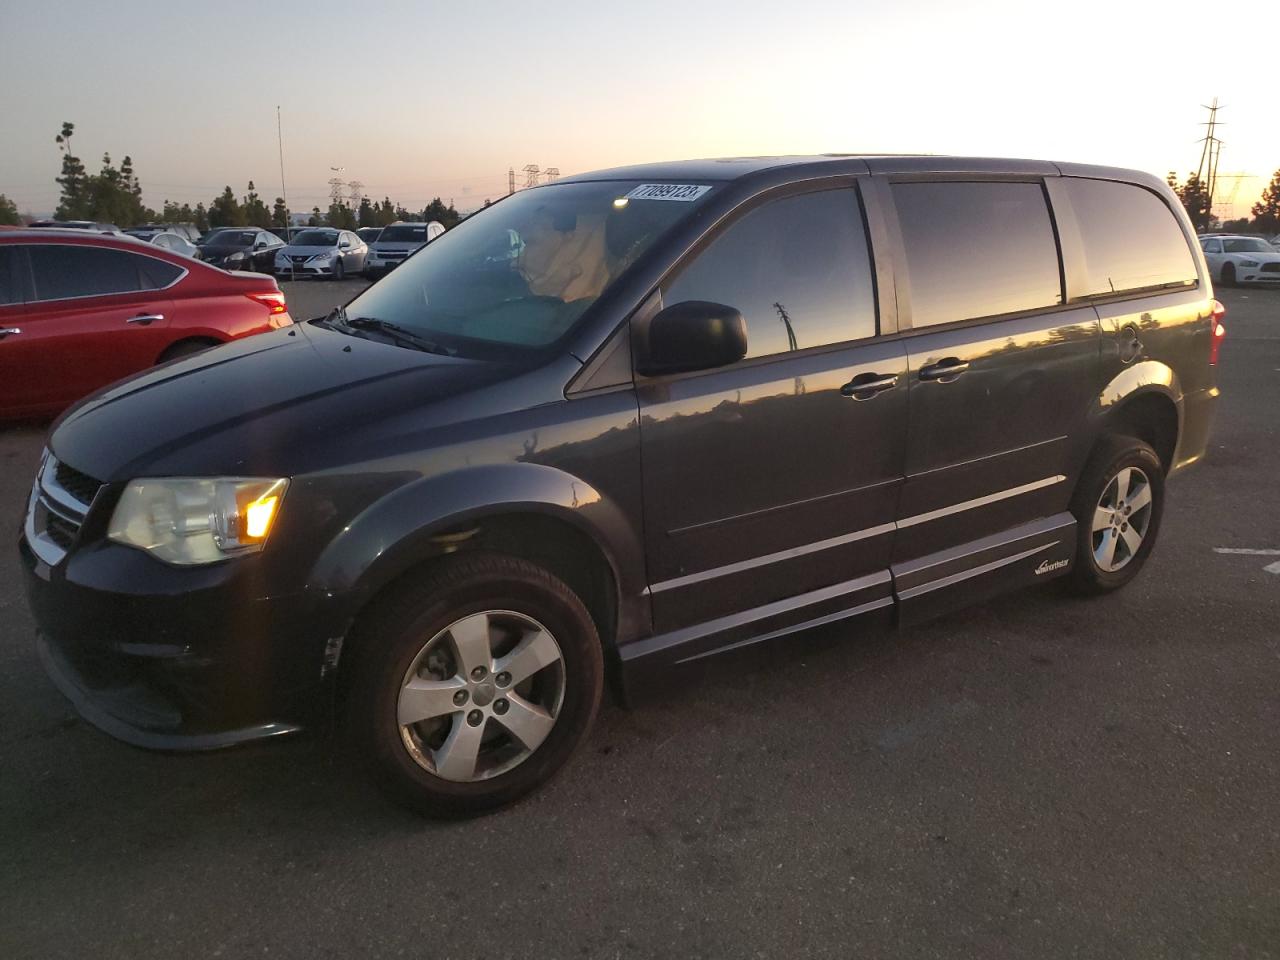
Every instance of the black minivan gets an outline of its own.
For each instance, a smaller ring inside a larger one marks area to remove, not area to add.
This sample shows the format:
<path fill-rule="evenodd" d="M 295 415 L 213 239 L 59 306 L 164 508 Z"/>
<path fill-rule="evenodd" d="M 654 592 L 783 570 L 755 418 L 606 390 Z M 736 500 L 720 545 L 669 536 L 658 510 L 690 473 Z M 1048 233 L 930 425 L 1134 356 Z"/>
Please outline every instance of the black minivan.
<path fill-rule="evenodd" d="M 329 316 L 176 361 L 97 393 L 54 425 L 31 496 L 20 547 L 49 675 L 89 721 L 126 742 L 162 749 L 210 749 L 324 725 L 331 713 L 393 795 L 426 813 L 460 816 L 493 808 L 527 793 L 558 770 L 589 732 L 608 672 L 626 697 L 723 652 L 839 622 L 849 633 L 919 620 L 1012 588 L 1065 576 L 1082 592 L 1115 590 L 1139 573 L 1158 535 L 1166 478 L 1204 455 L 1216 390 L 1212 367 L 1224 328 L 1190 224 L 1165 183 L 1144 173 L 1071 164 L 987 159 L 833 156 L 681 162 L 587 174 L 518 192 L 468 219 Z"/>

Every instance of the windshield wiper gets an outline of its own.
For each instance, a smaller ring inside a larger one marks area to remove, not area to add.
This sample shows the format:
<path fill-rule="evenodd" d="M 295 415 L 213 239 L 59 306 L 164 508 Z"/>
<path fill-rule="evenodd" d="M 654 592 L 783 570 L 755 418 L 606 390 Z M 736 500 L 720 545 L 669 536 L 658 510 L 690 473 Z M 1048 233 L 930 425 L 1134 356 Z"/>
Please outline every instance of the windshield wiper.
<path fill-rule="evenodd" d="M 358 317 L 348 318 L 343 309 L 338 321 L 347 327 L 356 330 L 380 333 L 407 346 L 427 352 L 451 356 L 451 352 L 437 342 L 414 331 L 390 321 L 372 317 Z"/>

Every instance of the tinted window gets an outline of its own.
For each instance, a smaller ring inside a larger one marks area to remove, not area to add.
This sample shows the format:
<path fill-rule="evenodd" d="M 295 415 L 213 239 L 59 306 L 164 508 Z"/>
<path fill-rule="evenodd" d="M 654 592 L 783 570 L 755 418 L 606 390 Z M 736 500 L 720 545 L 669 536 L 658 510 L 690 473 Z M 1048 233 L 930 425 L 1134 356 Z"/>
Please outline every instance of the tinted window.
<path fill-rule="evenodd" d="M 1173 213 L 1157 195 L 1141 187 L 1122 183 L 1065 177 L 1063 182 L 1080 228 L 1085 249 L 1087 293 L 1093 295 L 1156 287 L 1194 284 L 1197 278 L 1196 266 L 1185 237 Z"/>
<path fill-rule="evenodd" d="M 876 329 L 872 279 L 864 226 L 855 190 L 845 189 L 812 193 L 771 201 L 743 216 L 712 242 L 664 291 L 665 306 L 693 299 L 725 304 L 740 310 L 747 323 L 748 357 L 764 356 L 873 336 Z"/>
<path fill-rule="evenodd" d="M 1222 248 L 1221 241 L 1217 240 L 1206 240 L 1202 242 L 1202 247 L 1205 252 L 1219 253 L 1222 252 Z"/>
<path fill-rule="evenodd" d="M 20 301 L 16 271 L 16 248 L 8 246 L 0 246 L 0 304 L 12 304 Z"/>
<path fill-rule="evenodd" d="M 163 287 L 174 281 L 182 271 L 178 267 L 149 257 L 138 256 L 121 251 L 80 246 L 42 245 L 29 246 L 36 300 L 51 300 L 123 293 Z"/>
<path fill-rule="evenodd" d="M 1035 309 L 1059 304 L 1062 298 L 1057 246 L 1042 187 L 1035 183 L 966 182 L 896 183 L 892 189 L 905 245 L 910 287 L 912 326 L 918 327 Z"/>
<path fill-rule="evenodd" d="M 1273 252 L 1271 245 L 1260 239 L 1244 238 L 1222 240 L 1224 253 L 1250 253 Z"/>
<path fill-rule="evenodd" d="M 428 238 L 427 223 L 407 225 L 395 225 L 385 228 L 380 235 L 379 240 L 387 242 L 412 242 L 425 243 Z"/>

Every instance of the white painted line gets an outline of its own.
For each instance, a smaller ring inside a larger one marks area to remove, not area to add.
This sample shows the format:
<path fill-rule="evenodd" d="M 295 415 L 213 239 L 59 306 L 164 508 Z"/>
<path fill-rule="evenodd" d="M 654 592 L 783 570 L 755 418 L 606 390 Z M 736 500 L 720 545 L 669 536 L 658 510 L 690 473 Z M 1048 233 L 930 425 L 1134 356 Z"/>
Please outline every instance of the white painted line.
<path fill-rule="evenodd" d="M 1220 554 L 1239 555 L 1274 556 L 1280 556 L 1280 549 L 1237 548 L 1233 548 L 1215 547 L 1213 551 Z"/>
<path fill-rule="evenodd" d="M 1263 568 L 1264 571 L 1273 574 L 1280 575 L 1280 561 L 1268 565 Z"/>

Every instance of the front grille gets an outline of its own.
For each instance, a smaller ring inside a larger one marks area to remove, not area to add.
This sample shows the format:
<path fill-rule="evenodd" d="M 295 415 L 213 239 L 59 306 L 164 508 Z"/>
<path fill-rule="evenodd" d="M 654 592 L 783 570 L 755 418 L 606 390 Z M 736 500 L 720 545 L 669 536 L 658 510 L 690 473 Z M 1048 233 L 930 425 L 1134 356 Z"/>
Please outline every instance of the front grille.
<path fill-rule="evenodd" d="M 289 259 L 295 264 L 302 264 L 307 262 L 310 258 L 307 256 L 290 256 Z"/>
<path fill-rule="evenodd" d="M 388 251 L 380 253 L 380 256 L 384 259 L 390 260 L 391 259 L 403 259 L 408 256 L 408 251 Z"/>
<path fill-rule="evenodd" d="M 52 566 L 60 562 L 74 543 L 98 491 L 102 485 L 99 481 L 59 461 L 47 452 L 30 497 L 25 527 L 26 538 L 32 550 L 43 560 Z"/>
<path fill-rule="evenodd" d="M 68 550 L 74 541 L 79 529 L 77 526 L 57 515 L 52 513 L 48 513 L 45 520 L 45 535 L 64 551 Z"/>
<path fill-rule="evenodd" d="M 64 490 L 87 507 L 92 501 L 98 490 L 102 486 L 101 482 L 79 471 L 60 461 L 56 461 L 56 467 L 54 473 L 57 484 Z"/>
<path fill-rule="evenodd" d="M 1268 262 L 1261 265 L 1260 272 L 1269 273 L 1280 273 L 1280 262 Z"/>

